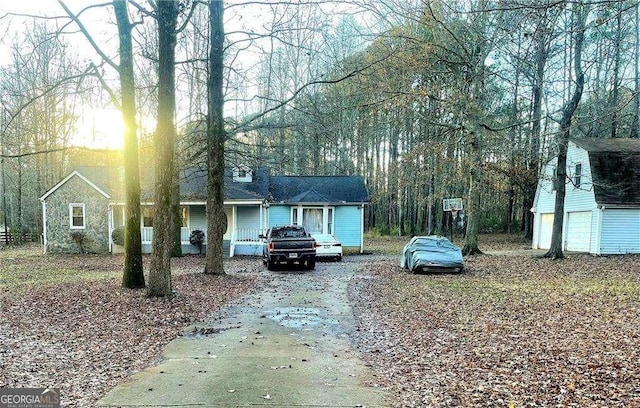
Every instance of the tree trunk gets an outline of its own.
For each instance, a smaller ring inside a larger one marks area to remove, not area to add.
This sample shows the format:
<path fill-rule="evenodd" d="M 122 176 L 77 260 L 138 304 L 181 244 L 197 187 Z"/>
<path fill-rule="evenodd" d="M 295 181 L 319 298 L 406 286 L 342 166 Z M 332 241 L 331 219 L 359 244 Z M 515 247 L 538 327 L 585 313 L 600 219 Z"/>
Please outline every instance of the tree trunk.
<path fill-rule="evenodd" d="M 175 64 L 176 28 L 178 12 L 178 3 L 174 0 L 165 0 L 157 3 L 158 43 L 159 62 L 158 67 L 158 97 L 157 126 L 154 138 L 155 160 L 155 197 L 154 230 L 151 261 L 147 296 L 168 296 L 172 295 L 171 274 L 171 252 L 174 246 L 175 238 L 175 209 L 173 205 L 175 173 L 174 162 L 175 135 L 176 131 L 174 122 L 175 104 Z"/>
<path fill-rule="evenodd" d="M 619 117 L 619 94 L 620 82 L 619 77 L 622 40 L 622 2 L 618 2 L 618 6 L 616 22 L 615 49 L 612 85 L 612 93 L 609 105 L 611 110 L 611 138 L 615 138 L 618 137 Z"/>
<path fill-rule="evenodd" d="M 171 257 L 183 257 L 181 239 L 182 217 L 180 202 L 180 182 L 179 167 L 174 159 L 172 191 L 172 207 L 171 212 L 173 216 L 173 242 L 171 252 Z"/>
<path fill-rule="evenodd" d="M 540 149 L 541 124 L 542 116 L 542 105 L 544 77 L 545 69 L 548 58 L 548 25 L 544 17 L 534 35 L 536 59 L 536 67 L 535 76 L 533 82 L 533 106 L 532 119 L 531 142 L 529 153 L 528 170 L 531 175 L 535 175 L 535 177 L 530 177 L 530 181 L 526 187 L 524 205 L 524 235 L 526 239 L 533 239 L 533 217 L 530 211 L 534 201 L 538 182 Z"/>
<path fill-rule="evenodd" d="M 630 133 L 630 137 L 635 138 L 640 138 L 640 66 L 639 68 L 640 60 L 640 3 L 636 3 L 635 10 L 635 45 L 634 47 L 635 51 L 633 60 L 634 62 L 634 85 L 633 108 L 633 119 Z"/>
<path fill-rule="evenodd" d="M 469 143 L 471 150 L 471 163 L 470 178 L 466 211 L 467 227 L 466 226 L 465 242 L 462 251 L 464 255 L 483 254 L 479 248 L 478 243 L 478 239 L 480 212 L 481 207 L 480 190 L 482 179 L 482 165 L 480 141 L 480 136 L 474 131 L 469 133 Z"/>
<path fill-rule="evenodd" d="M 224 275 L 223 262 L 223 237 L 227 227 L 226 216 L 224 212 L 224 151 L 225 134 L 223 112 L 224 99 L 223 94 L 223 54 L 224 48 L 223 5 L 222 0 L 209 0 L 210 24 L 210 44 L 208 90 L 207 143 L 207 161 L 208 165 L 207 184 L 207 243 L 205 267 L 205 274 Z"/>
<path fill-rule="evenodd" d="M 119 69 L 121 88 L 123 122 L 125 126 L 124 145 L 125 211 L 125 259 L 122 286 L 129 288 L 141 288 L 145 286 L 143 271 L 141 237 L 140 184 L 136 119 L 135 88 L 131 31 L 132 27 L 129 20 L 126 1 L 120 0 L 113 0 L 113 5 L 116 17 L 119 35 L 120 60 Z"/>
<path fill-rule="evenodd" d="M 575 19 L 574 66 L 576 81 L 576 85 L 572 96 L 563 109 L 563 114 L 560 125 L 561 132 L 559 146 L 559 150 L 557 166 L 556 191 L 556 196 L 554 210 L 554 218 L 550 248 L 544 256 L 553 259 L 560 259 L 564 257 L 562 247 L 565 193 L 566 193 L 566 173 L 567 151 L 571 124 L 574 113 L 580 101 L 582 95 L 584 84 L 584 74 L 581 68 L 581 56 L 584 37 L 584 28 L 586 16 L 586 6 L 579 4 L 573 6 L 580 9 L 576 12 Z"/>

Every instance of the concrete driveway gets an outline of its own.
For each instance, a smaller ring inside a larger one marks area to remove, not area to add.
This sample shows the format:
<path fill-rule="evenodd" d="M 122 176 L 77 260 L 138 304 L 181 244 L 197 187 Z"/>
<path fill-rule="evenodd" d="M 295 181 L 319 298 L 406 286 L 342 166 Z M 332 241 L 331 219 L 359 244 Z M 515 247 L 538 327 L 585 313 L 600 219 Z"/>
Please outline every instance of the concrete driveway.
<path fill-rule="evenodd" d="M 97 403 L 102 407 L 229 407 L 252 406 L 295 407 L 386 407 L 384 391 L 372 385 L 371 374 L 351 346 L 349 335 L 354 329 L 354 316 L 347 297 L 347 284 L 357 272 L 358 264 L 347 256 L 344 263 L 317 263 L 315 271 L 284 270 L 271 272 L 264 270 L 259 277 L 258 291 L 227 307 L 210 321 L 189 327 L 183 336 L 169 343 L 159 364 L 134 375 L 125 383 L 115 388 Z"/>

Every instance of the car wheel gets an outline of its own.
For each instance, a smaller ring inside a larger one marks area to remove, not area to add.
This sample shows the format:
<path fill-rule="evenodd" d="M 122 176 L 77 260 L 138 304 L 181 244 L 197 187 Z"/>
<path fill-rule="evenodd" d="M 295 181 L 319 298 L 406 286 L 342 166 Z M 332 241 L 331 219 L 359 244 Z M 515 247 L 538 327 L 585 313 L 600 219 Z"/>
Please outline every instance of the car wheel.
<path fill-rule="evenodd" d="M 343 261 L 342 260 L 342 256 L 340 255 L 339 255 L 336 257 L 336 261 L 339 262 Z"/>

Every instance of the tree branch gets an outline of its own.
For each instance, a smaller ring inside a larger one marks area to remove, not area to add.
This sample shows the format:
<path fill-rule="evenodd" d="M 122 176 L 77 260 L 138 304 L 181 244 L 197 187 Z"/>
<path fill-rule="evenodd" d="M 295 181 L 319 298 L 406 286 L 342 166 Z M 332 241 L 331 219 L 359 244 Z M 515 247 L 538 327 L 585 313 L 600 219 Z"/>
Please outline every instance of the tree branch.
<path fill-rule="evenodd" d="M 78 16 L 86 10 L 93 7 L 97 7 L 98 5 L 89 6 L 82 10 L 76 15 L 69 9 L 63 0 L 58 0 L 58 2 L 63 8 L 69 17 L 76 23 L 91 45 L 94 49 L 100 56 L 105 62 L 117 71 L 119 71 L 119 65 L 115 64 L 115 62 L 104 53 L 94 40 L 84 25 L 80 20 Z M 108 5 L 108 3 L 104 3 L 98 6 L 104 6 Z"/>

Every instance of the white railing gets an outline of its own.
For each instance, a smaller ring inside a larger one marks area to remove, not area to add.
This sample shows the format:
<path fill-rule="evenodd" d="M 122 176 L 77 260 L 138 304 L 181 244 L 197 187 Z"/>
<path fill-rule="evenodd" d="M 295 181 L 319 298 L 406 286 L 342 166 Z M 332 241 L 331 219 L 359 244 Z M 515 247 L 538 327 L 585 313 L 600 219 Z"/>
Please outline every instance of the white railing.
<path fill-rule="evenodd" d="M 142 227 L 141 232 L 141 237 L 142 243 L 151 243 L 153 238 L 153 227 Z"/>
<path fill-rule="evenodd" d="M 182 244 L 190 244 L 190 238 L 192 231 L 197 230 L 202 230 L 205 234 L 206 238 L 206 229 L 196 228 L 186 228 L 182 227 L 181 230 L 181 240 Z M 141 234 L 142 242 L 146 244 L 152 243 L 153 237 L 153 227 L 143 227 L 141 230 Z"/>
<path fill-rule="evenodd" d="M 261 242 L 259 235 L 265 231 L 259 228 L 239 228 L 235 230 L 233 243 L 236 244 Z M 191 233 L 195 230 L 200 230 L 204 232 L 206 238 L 207 228 L 182 228 L 181 230 L 181 243 L 185 245 L 190 244 L 190 239 Z M 146 244 L 152 243 L 153 237 L 153 227 L 142 227 L 141 232 L 142 242 Z"/>
<path fill-rule="evenodd" d="M 262 240 L 258 237 L 262 232 L 263 234 L 263 230 L 259 228 L 239 228 L 235 230 L 235 238 L 234 243 L 251 242 L 259 242 Z"/>

